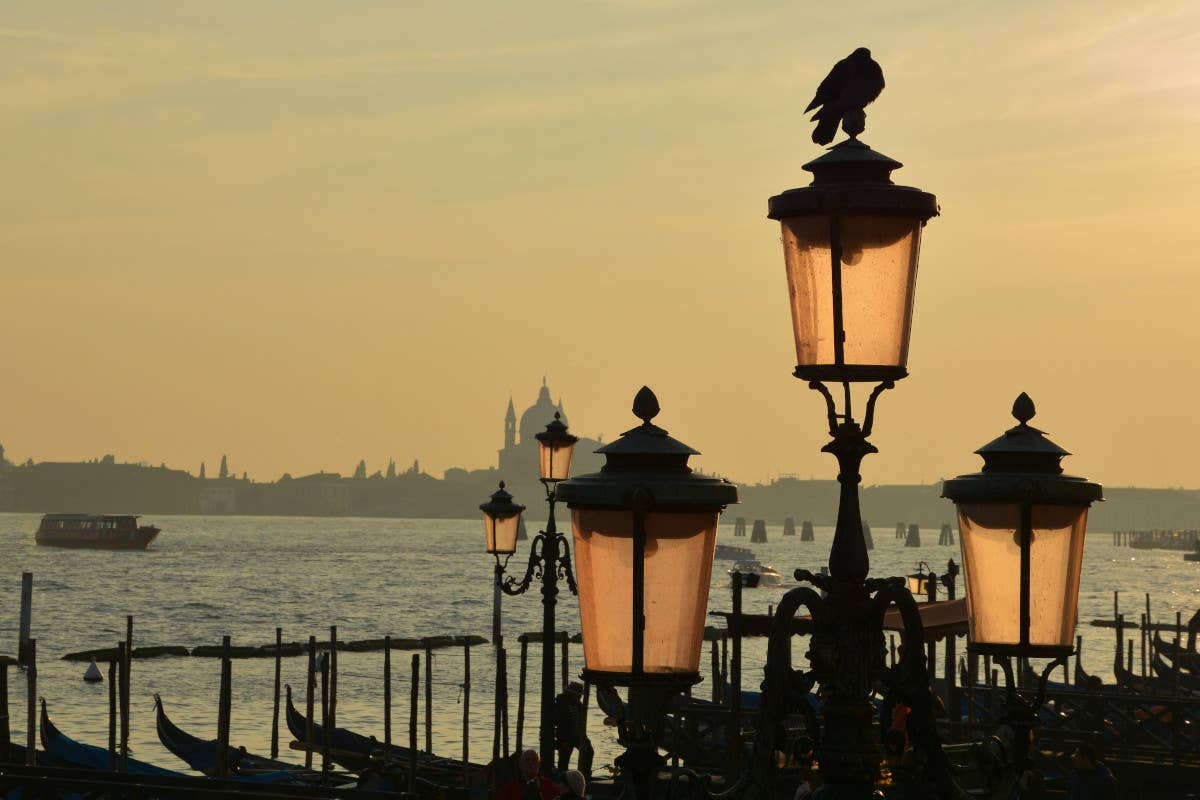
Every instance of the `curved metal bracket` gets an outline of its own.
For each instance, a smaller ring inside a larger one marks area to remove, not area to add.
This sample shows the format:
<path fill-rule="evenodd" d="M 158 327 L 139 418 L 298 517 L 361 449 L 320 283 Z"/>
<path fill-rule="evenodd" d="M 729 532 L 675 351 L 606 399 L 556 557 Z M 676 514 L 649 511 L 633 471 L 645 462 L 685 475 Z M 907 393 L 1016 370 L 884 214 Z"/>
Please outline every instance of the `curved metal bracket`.
<path fill-rule="evenodd" d="M 813 390 L 820 392 L 824 399 L 826 404 L 829 432 L 831 436 L 835 435 L 836 430 L 838 426 L 835 402 L 828 388 L 821 381 L 810 381 L 808 387 Z"/>
<path fill-rule="evenodd" d="M 824 614 L 825 604 L 823 598 L 813 588 L 802 586 L 790 590 L 782 598 L 771 623 L 762 691 L 763 695 L 758 735 L 755 740 L 752 770 L 754 781 L 762 786 L 770 786 L 774 773 L 778 768 L 775 752 L 783 738 L 783 723 L 788 714 L 799 709 L 803 713 L 814 738 L 814 746 L 819 746 L 820 730 L 816 714 L 806 699 L 816 680 L 814 673 L 791 669 L 791 647 L 792 621 L 799 608 L 806 607 L 815 622 Z"/>
<path fill-rule="evenodd" d="M 525 574 L 519 581 L 510 576 L 505 576 L 501 584 L 501 588 L 506 595 L 515 596 L 525 593 L 533 580 L 542 576 L 543 572 L 543 559 L 542 554 L 545 541 L 545 534 L 539 533 L 532 538 L 529 558 Z"/>
<path fill-rule="evenodd" d="M 895 384 L 891 379 L 880 383 L 873 390 L 867 401 L 863 429 L 863 436 L 870 436 L 872 431 L 876 402 L 880 394 L 885 390 L 894 388 Z"/>
<path fill-rule="evenodd" d="M 837 413 L 836 403 L 828 387 L 819 381 L 810 381 L 808 385 L 810 389 L 817 391 L 822 395 L 825 401 L 830 435 L 835 436 L 840 424 L 839 419 L 845 423 L 854 422 L 851 408 L 850 383 L 843 384 L 845 399 L 845 413 Z M 885 380 L 875 386 L 868 398 L 866 405 L 862 433 L 862 437 L 868 437 L 872 433 L 876 403 L 881 393 L 886 390 L 894 388 L 895 384 L 894 380 Z"/>
<path fill-rule="evenodd" d="M 565 579 L 572 594 L 578 596 L 578 587 L 572 569 L 570 547 L 568 538 L 564 535 L 560 533 L 557 534 L 559 546 L 559 561 L 557 569 L 558 576 Z"/>
<path fill-rule="evenodd" d="M 939 798 L 955 798 L 965 796 L 951 776 L 952 768 L 943 751 L 935 720 L 933 694 L 929 684 L 929 675 L 924 648 L 924 631 L 919 609 L 915 600 L 899 578 L 885 581 L 873 598 L 874 612 L 877 616 L 877 624 L 882 631 L 883 617 L 889 605 L 895 605 L 899 611 L 903 622 L 903 653 L 900 662 L 892 673 L 893 680 L 890 685 L 888 695 L 904 703 L 910 710 L 907 720 L 908 736 L 913 747 L 925 756 L 926 774 L 935 787 Z"/>

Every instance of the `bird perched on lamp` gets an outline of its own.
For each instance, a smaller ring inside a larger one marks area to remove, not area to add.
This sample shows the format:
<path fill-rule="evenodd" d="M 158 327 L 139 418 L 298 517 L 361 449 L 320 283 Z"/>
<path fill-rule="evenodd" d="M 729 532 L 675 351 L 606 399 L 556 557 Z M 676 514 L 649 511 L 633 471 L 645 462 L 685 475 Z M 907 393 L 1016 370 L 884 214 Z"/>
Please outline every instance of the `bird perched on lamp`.
<path fill-rule="evenodd" d="M 885 86 L 882 70 L 879 64 L 872 59 L 869 49 L 860 47 L 836 64 L 820 84 L 812 101 L 804 113 L 818 109 L 811 119 L 818 123 L 812 135 L 813 142 L 823 145 L 828 144 L 834 139 L 839 123 L 852 140 L 865 130 L 865 107 L 877 98 Z"/>

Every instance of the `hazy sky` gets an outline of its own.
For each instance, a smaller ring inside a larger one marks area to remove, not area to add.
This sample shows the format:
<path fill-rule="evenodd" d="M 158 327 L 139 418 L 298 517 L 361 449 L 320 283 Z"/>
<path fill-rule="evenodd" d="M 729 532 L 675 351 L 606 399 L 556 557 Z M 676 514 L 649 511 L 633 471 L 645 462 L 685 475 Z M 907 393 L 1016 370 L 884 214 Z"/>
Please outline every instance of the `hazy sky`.
<path fill-rule="evenodd" d="M 748 483 L 782 472 L 832 478 L 820 397 L 797 381 L 778 225 L 765 218 L 767 197 L 808 180 L 800 165 L 819 154 L 802 110 L 830 66 L 860 44 L 871 47 L 889 86 L 868 112 L 867 143 L 907 164 L 896 180 L 936 193 L 943 213 L 925 229 L 908 378 L 881 399 L 865 483 L 929 481 L 978 468 L 972 451 L 1009 425 L 1011 400 L 1024 389 L 1040 408 L 1035 423 L 1075 455 L 1067 468 L 1108 485 L 1200 486 L 1197 421 L 1200 277 L 1194 243 L 1200 219 L 1200 2 L 691 3 L 687 2 L 58 2 L 7 0 L 0 9 L 0 440 L 14 460 L 82 459 L 105 453 L 193 470 L 228 453 L 232 469 L 266 481 L 282 474 L 419 460 L 428 471 L 494 465 L 510 390 L 519 410 L 531 403 L 545 373 L 579 434 L 611 438 L 633 424 L 629 402 L 644 382 L 660 395 L 663 427 L 703 452 L 699 465 Z"/>

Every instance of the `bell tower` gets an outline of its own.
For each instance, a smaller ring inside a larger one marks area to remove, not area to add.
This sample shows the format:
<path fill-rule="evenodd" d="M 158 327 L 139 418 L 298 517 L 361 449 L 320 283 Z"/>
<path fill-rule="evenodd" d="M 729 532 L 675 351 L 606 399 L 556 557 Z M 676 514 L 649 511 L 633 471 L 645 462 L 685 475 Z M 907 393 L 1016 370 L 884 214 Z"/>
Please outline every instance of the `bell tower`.
<path fill-rule="evenodd" d="M 508 406 L 504 426 L 504 448 L 507 449 L 514 447 L 516 442 L 516 428 L 517 430 L 516 417 L 513 402 L 510 395 L 510 400 Z"/>

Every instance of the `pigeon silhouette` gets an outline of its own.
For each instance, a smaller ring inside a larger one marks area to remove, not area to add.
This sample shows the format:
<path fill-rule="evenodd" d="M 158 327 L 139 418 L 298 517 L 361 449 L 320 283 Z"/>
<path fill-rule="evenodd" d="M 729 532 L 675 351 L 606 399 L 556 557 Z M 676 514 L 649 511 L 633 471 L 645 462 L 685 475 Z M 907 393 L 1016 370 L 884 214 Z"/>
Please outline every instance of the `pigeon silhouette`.
<path fill-rule="evenodd" d="M 818 109 L 811 119 L 818 123 L 811 137 L 816 144 L 826 145 L 832 141 L 840 124 L 852 140 L 865 129 L 865 115 L 864 108 L 878 97 L 885 85 L 881 66 L 872 59 L 869 49 L 860 47 L 836 64 L 820 84 L 812 101 L 804 113 Z"/>

